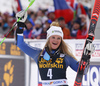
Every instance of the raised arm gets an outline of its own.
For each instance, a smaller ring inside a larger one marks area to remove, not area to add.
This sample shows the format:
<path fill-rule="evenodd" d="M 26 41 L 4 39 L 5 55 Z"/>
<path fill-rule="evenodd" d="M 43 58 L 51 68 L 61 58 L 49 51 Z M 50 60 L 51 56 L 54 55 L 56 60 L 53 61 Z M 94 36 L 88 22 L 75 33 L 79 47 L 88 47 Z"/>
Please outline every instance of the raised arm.
<path fill-rule="evenodd" d="M 23 33 L 23 28 L 25 28 L 26 27 L 24 23 L 26 21 L 27 17 L 27 13 L 25 11 L 21 11 L 17 13 L 16 16 L 17 20 L 20 16 L 21 17 L 20 21 L 17 23 L 18 29 L 17 27 L 15 34 L 16 32 L 16 38 L 15 36 L 16 40 L 16 45 L 25 53 L 31 57 L 32 57 L 36 62 L 41 51 L 41 49 L 30 46 L 24 42 Z"/>

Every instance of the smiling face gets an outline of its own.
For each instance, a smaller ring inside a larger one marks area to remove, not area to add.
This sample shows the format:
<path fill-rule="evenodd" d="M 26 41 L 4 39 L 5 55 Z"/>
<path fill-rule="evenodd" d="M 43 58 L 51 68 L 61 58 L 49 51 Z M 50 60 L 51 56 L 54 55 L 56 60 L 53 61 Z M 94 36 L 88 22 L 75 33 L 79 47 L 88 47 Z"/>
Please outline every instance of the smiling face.
<path fill-rule="evenodd" d="M 50 43 L 51 49 L 56 49 L 60 46 L 61 40 L 62 39 L 61 36 L 56 35 L 52 35 L 54 36 L 51 36 L 49 41 Z"/>

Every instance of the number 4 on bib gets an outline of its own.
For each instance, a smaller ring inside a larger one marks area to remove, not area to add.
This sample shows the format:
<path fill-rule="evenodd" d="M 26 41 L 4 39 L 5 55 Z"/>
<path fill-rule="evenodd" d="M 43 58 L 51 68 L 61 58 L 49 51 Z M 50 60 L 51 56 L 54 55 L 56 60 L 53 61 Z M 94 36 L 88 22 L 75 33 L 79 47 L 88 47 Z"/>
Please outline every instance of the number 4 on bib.
<path fill-rule="evenodd" d="M 52 73 L 52 69 L 48 69 L 47 76 L 47 78 L 48 76 L 51 80 L 53 76 Z"/>

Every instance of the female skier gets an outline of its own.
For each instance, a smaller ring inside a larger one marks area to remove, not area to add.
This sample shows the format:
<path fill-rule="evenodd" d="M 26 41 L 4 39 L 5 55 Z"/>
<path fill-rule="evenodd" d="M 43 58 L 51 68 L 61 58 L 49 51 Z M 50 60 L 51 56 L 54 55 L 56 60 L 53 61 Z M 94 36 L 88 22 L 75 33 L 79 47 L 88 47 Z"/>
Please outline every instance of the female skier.
<path fill-rule="evenodd" d="M 39 49 L 39 48 L 32 47 L 26 44 L 23 39 L 24 39 L 23 36 L 23 29 L 20 29 L 25 27 L 24 21 L 25 22 L 27 18 L 27 12 L 23 11 L 21 11 L 17 13 L 16 16 L 17 20 L 20 16 L 21 18 L 21 19 L 17 24 L 18 27 L 16 31 L 16 44 L 23 52 L 27 54 L 34 59 L 38 66 L 39 71 L 41 78 L 42 82 L 42 86 L 68 86 L 68 82 L 66 76 L 66 70 L 69 65 L 74 71 L 77 71 L 78 67 L 79 64 L 74 56 L 70 50 L 69 46 L 64 42 L 63 37 L 63 33 L 61 28 L 57 22 L 52 22 L 50 27 L 47 31 L 47 41 L 43 49 Z M 94 46 L 92 44 L 88 44 L 87 50 L 91 51 L 90 52 L 88 56 L 90 59 L 90 55 L 94 52 Z M 87 68 L 84 70 L 86 71 L 88 70 L 88 66 L 90 65 L 87 65 Z"/>

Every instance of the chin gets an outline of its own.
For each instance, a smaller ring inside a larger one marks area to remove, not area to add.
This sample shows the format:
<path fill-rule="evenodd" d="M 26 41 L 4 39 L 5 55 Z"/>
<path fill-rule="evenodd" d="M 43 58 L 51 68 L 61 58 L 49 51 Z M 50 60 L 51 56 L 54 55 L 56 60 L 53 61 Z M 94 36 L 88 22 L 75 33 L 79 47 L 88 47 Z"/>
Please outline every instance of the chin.
<path fill-rule="evenodd" d="M 51 49 L 57 49 L 59 47 L 54 47 Z"/>

